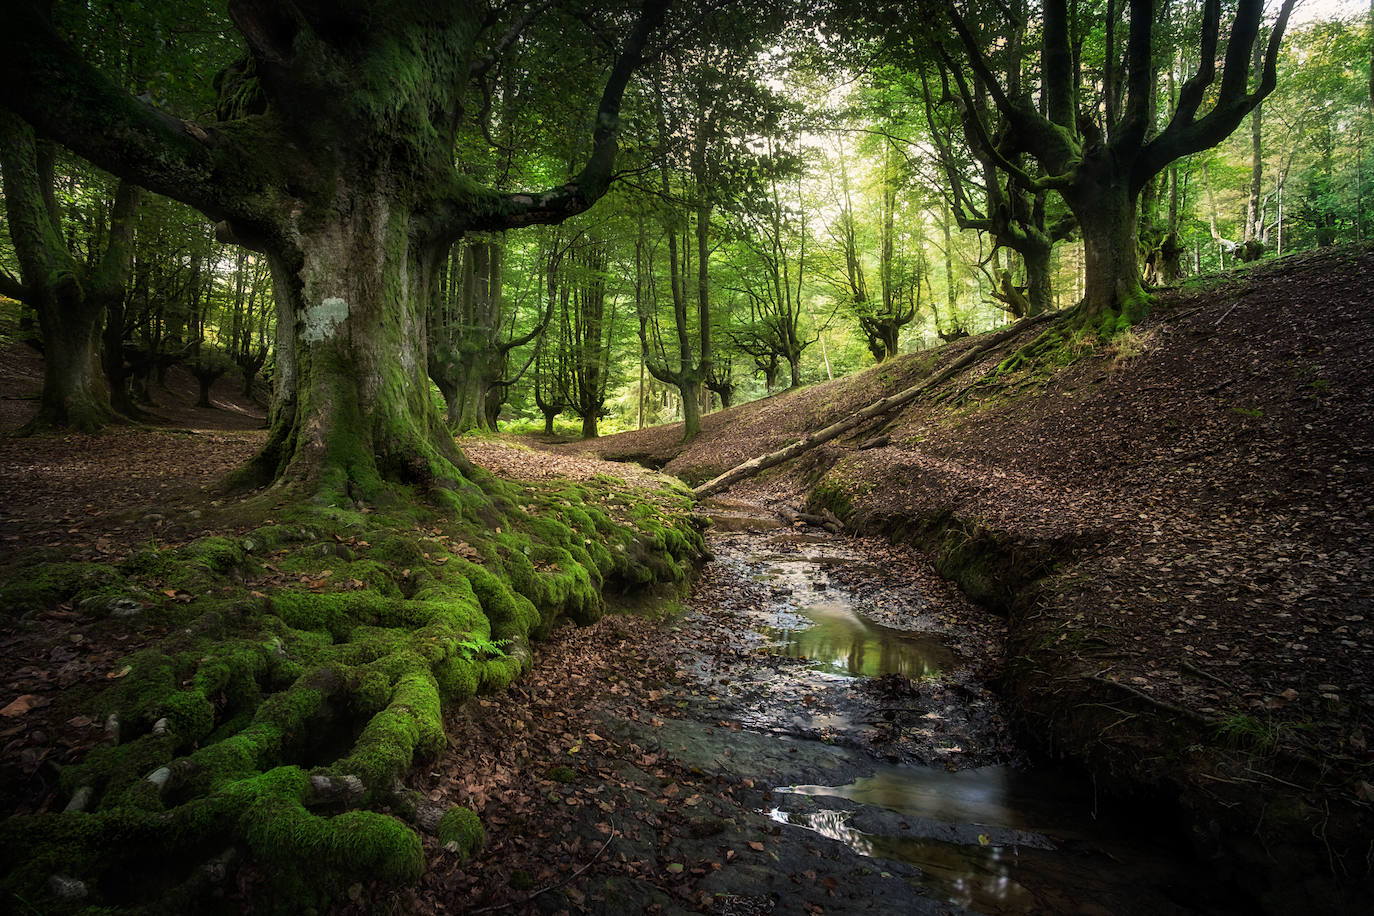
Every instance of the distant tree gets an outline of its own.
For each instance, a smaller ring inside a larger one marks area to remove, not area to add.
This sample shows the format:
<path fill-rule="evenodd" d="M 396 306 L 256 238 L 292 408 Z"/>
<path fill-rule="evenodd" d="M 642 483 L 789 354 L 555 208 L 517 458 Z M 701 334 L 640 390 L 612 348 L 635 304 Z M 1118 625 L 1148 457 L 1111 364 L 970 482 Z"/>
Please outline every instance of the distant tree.
<path fill-rule="evenodd" d="M 31 127 L 13 115 L 0 111 L 0 163 L 9 231 L 20 270 L 17 279 L 0 270 L 0 293 L 31 306 L 37 313 L 44 353 L 44 377 L 38 412 L 22 431 L 33 432 L 55 427 L 66 427 L 91 432 L 116 419 L 101 359 L 101 336 L 107 314 L 119 311 L 126 292 L 139 189 L 127 181 L 119 183 L 108 211 L 108 224 L 97 234 L 104 239 L 103 250 L 95 250 L 90 261 L 77 260 L 70 249 L 54 194 L 54 146 L 36 141 Z"/>
<path fill-rule="evenodd" d="M 595 438 L 598 434 L 598 422 L 604 410 L 610 378 L 611 344 L 614 332 L 616 312 L 613 301 L 608 312 L 608 273 L 610 262 L 608 246 L 596 233 L 583 234 L 573 243 L 571 253 L 566 262 L 563 282 L 569 293 L 562 297 L 563 307 L 561 319 L 563 327 L 560 337 L 569 347 L 562 403 L 582 420 L 582 438 Z"/>
<path fill-rule="evenodd" d="M 1183 83 L 1171 118 L 1157 131 L 1153 115 L 1159 63 L 1156 51 L 1157 8 L 1153 0 L 1128 0 L 1129 30 L 1122 61 L 1110 44 L 1102 77 L 1102 116 L 1100 120 L 1087 108 L 1088 78 L 1071 39 L 1071 16 L 1069 0 L 1045 0 L 1041 9 L 1038 97 L 1029 92 L 1014 95 L 996 72 L 972 26 L 957 9 L 928 3 L 926 9 L 946 14 L 962 46 L 962 59 L 937 39 L 935 46 L 968 111 L 977 111 L 977 90 L 964 71 L 966 66 L 985 89 L 1019 144 L 1044 169 L 1044 176 L 1032 175 L 997 150 L 990 124 L 976 117 L 970 126 L 1007 172 L 1029 191 L 1057 190 L 1065 199 L 1082 232 L 1086 258 L 1084 319 L 1106 325 L 1123 315 L 1128 322 L 1148 301 L 1142 285 L 1138 245 L 1138 203 L 1145 185 L 1177 158 L 1215 146 L 1230 134 L 1275 86 L 1276 60 L 1294 0 L 1284 0 L 1272 30 L 1254 89 L 1250 88 L 1250 59 L 1262 22 L 1263 0 L 1237 0 L 1217 87 L 1222 8 L 1221 0 L 1205 0 L 1199 38 L 1198 70 Z M 1205 101 L 1212 103 L 1206 114 L 1198 115 Z"/>

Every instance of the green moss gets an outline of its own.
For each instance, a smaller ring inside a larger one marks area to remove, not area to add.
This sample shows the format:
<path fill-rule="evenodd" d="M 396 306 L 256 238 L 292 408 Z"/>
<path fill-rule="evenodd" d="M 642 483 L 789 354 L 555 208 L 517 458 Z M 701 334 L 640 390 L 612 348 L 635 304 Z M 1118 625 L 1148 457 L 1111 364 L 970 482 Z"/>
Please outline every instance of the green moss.
<path fill-rule="evenodd" d="M 367 492 L 366 481 L 325 493 L 327 505 L 302 501 L 270 508 L 275 522 L 232 538 L 208 538 L 176 550 L 145 549 L 102 578 L 99 586 L 124 595 L 135 580 L 152 595 L 170 587 L 193 591 L 192 604 L 161 602 L 155 613 L 177 624 L 151 648 L 118 663 L 130 668 L 96 704 L 99 714 L 117 713 L 124 743 L 93 752 L 62 775 L 66 791 L 92 784 L 96 812 L 46 834 L 43 850 L 29 857 L 52 867 L 24 872 L 40 892 L 56 862 L 82 861 L 94 905 L 106 904 L 100 876 L 159 860 L 172 873 L 229 845 L 248 851 L 268 877 L 269 911 L 322 906 L 363 875 L 411 881 L 423 866 L 418 839 L 400 821 L 367 810 L 323 818 L 312 806 L 310 775 L 358 776 L 368 799 L 392 802 L 393 781 L 415 762 L 443 752 L 443 707 L 484 690 L 502 690 L 531 664 L 530 641 L 566 616 L 586 622 L 602 614 L 602 589 L 678 579 L 701 538 L 678 513 L 690 503 L 685 497 L 624 499 L 640 511 L 638 528 L 622 525 L 586 503 L 600 499 L 599 483 L 565 489 L 515 487 L 478 470 L 466 477 L 439 455 L 432 461 L 456 513 L 447 516 L 438 498 L 427 506 L 404 505 L 411 491 Z M 270 563 L 274 586 L 230 584 L 240 573 L 258 579 L 258 563 Z M 169 764 L 173 778 L 162 792 L 145 782 L 146 775 Z M 167 734 L 148 733 L 159 718 L 167 718 Z M 272 591 L 269 598 L 245 596 L 248 587 Z M 11 846 L 5 865 L 24 860 Z M 359 498 L 381 509 L 364 514 Z"/>
<path fill-rule="evenodd" d="M 416 540 L 410 536 L 397 534 L 385 537 L 371 548 L 370 556 L 377 561 L 397 568 L 418 567 L 424 563 L 423 552 Z"/>
<path fill-rule="evenodd" d="M 78 598 L 117 586 L 123 581 L 115 568 L 102 564 L 59 562 L 7 570 L 0 588 L 0 612 L 22 614 L 54 608 L 68 599 Z"/>
<path fill-rule="evenodd" d="M 416 755 L 431 759 L 441 752 L 445 744 L 438 684 L 431 673 L 417 664 L 413 672 L 401 678 L 394 689 L 390 704 L 368 722 L 350 754 L 337 764 L 338 772 L 356 775 L 369 787 L 388 787 L 392 779 L 404 773 Z"/>
<path fill-rule="evenodd" d="M 563 765 L 558 765 L 549 769 L 547 774 L 548 778 L 555 782 L 566 784 L 573 782 L 575 778 L 575 773 L 570 767 Z"/>
<path fill-rule="evenodd" d="M 63 789 L 70 794 L 79 787 L 90 785 L 100 795 L 100 808 L 115 807 L 123 802 L 129 789 L 154 771 L 172 760 L 176 749 L 176 737 L 145 735 L 126 744 L 95 748 L 79 765 L 64 769 L 62 776 Z"/>
<path fill-rule="evenodd" d="M 470 809 L 460 806 L 451 806 L 444 814 L 437 828 L 437 837 L 440 843 L 450 851 L 457 852 L 464 861 L 482 848 L 485 842 L 485 833 L 479 816 Z"/>
<path fill-rule="evenodd" d="M 265 794 L 257 796 L 240 818 L 240 833 L 256 857 L 278 869 L 292 868 L 368 876 L 391 883 L 408 884 L 418 880 L 424 869 L 423 850 L 418 836 L 398 820 L 390 816 L 368 811 L 350 811 L 328 818 L 310 814 L 298 800 L 282 794 Z"/>
<path fill-rule="evenodd" d="M 337 641 L 345 641 L 353 629 L 360 625 L 377 623 L 396 611 L 398 600 L 386 598 L 375 591 L 363 590 L 339 592 L 283 591 L 272 596 L 273 610 L 292 628 L 328 632 Z"/>

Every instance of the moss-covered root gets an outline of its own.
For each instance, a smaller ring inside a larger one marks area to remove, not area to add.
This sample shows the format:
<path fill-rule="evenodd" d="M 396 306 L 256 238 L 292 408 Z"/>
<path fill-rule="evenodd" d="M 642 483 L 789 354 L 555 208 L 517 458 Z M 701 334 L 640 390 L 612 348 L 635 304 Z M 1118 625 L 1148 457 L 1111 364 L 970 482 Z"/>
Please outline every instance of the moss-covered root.
<path fill-rule="evenodd" d="M 485 833 L 478 815 L 469 809 L 461 806 L 452 806 L 445 813 L 439 822 L 436 833 L 438 841 L 447 851 L 458 853 L 463 861 L 481 849 L 485 842 Z"/>
<path fill-rule="evenodd" d="M 111 723 L 109 743 L 61 774 L 70 811 L 11 819 L 0 826 L 0 910 L 21 899 L 32 909 L 61 914 L 101 907 L 142 912 L 199 910 L 211 876 L 222 882 L 235 858 L 247 859 L 263 874 L 261 909 L 286 912 L 322 907 L 360 877 L 400 884 L 417 880 L 424 866 L 418 834 L 380 807 L 413 819 L 466 858 L 480 848 L 484 833 L 475 813 L 459 808 L 423 817 L 400 781 L 417 760 L 434 759 L 445 747 L 442 711 L 482 690 L 500 690 L 531 666 L 530 644 L 564 616 L 586 623 L 604 612 L 603 589 L 682 580 L 704 545 L 689 520 L 690 498 L 675 492 L 634 505 L 628 525 L 586 506 L 595 496 L 576 487 L 527 493 L 491 479 L 453 489 L 460 513 L 428 516 L 413 506 L 389 521 L 337 506 L 235 539 L 211 538 L 171 551 L 145 550 L 119 567 L 118 583 L 105 574 L 81 585 L 92 590 L 168 583 L 199 597 L 191 604 L 157 609 L 173 625 L 157 643 L 121 662 L 120 679 L 97 703 L 97 712 Z M 305 583 L 248 595 L 226 582 L 234 571 L 246 578 L 270 572 Z M 14 598 L 29 605 L 58 593 L 45 589 Z"/>

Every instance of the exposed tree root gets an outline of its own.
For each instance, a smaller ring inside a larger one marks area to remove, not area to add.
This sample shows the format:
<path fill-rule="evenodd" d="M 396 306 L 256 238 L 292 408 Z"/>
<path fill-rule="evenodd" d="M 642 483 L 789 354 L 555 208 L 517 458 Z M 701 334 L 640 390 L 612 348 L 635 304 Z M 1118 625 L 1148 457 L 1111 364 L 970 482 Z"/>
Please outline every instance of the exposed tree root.
<path fill-rule="evenodd" d="M 395 493 L 387 508 L 353 504 L 260 506 L 277 518 L 240 536 L 203 539 L 177 551 L 145 550 L 66 598 L 91 609 L 134 595 L 145 619 L 170 634 L 124 662 L 112 687 L 98 702 L 111 740 L 62 773 L 63 796 L 51 813 L 12 818 L 0 826 L 1 892 L 67 913 L 88 905 L 191 910 L 215 869 L 227 869 L 226 846 L 270 874 L 274 908 L 297 910 L 320 905 L 361 876 L 401 883 L 416 880 L 424 867 L 420 841 L 409 824 L 438 827 L 419 799 L 396 787 L 414 761 L 436 758 L 445 745 L 441 710 L 479 692 L 501 690 L 531 665 L 530 640 L 548 632 L 560 616 L 588 622 L 603 613 L 602 590 L 682 579 L 703 548 L 685 493 L 645 491 L 626 501 L 619 521 L 588 503 L 609 502 L 582 486 L 515 487 L 477 471 L 425 507 L 410 493 Z"/>

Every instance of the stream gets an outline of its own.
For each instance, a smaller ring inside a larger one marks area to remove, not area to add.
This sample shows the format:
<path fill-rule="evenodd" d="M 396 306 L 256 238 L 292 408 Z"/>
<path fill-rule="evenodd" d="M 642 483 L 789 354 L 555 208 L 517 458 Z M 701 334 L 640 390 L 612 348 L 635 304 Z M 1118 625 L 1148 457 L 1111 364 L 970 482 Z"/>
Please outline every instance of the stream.
<path fill-rule="evenodd" d="M 713 912 L 819 912 L 1035 914 L 1214 914 L 1246 911 L 1200 867 L 1187 861 L 1139 820 L 1098 816 L 1091 781 L 1030 764 L 1011 737 L 998 700 L 985 684 L 999 663 L 1001 623 L 968 605 L 913 558 L 891 548 L 805 529 L 784 528 L 745 509 L 717 509 L 709 541 L 714 554 L 678 626 L 683 682 L 674 719 L 606 722 L 606 729 L 671 754 L 694 771 L 753 787 L 747 806 L 722 825 L 727 832 L 770 834 L 766 862 L 723 869 L 703 878 L 702 886 L 715 893 Z M 719 830 L 701 829 L 700 851 L 683 837 L 669 854 L 687 858 L 720 842 Z"/>

